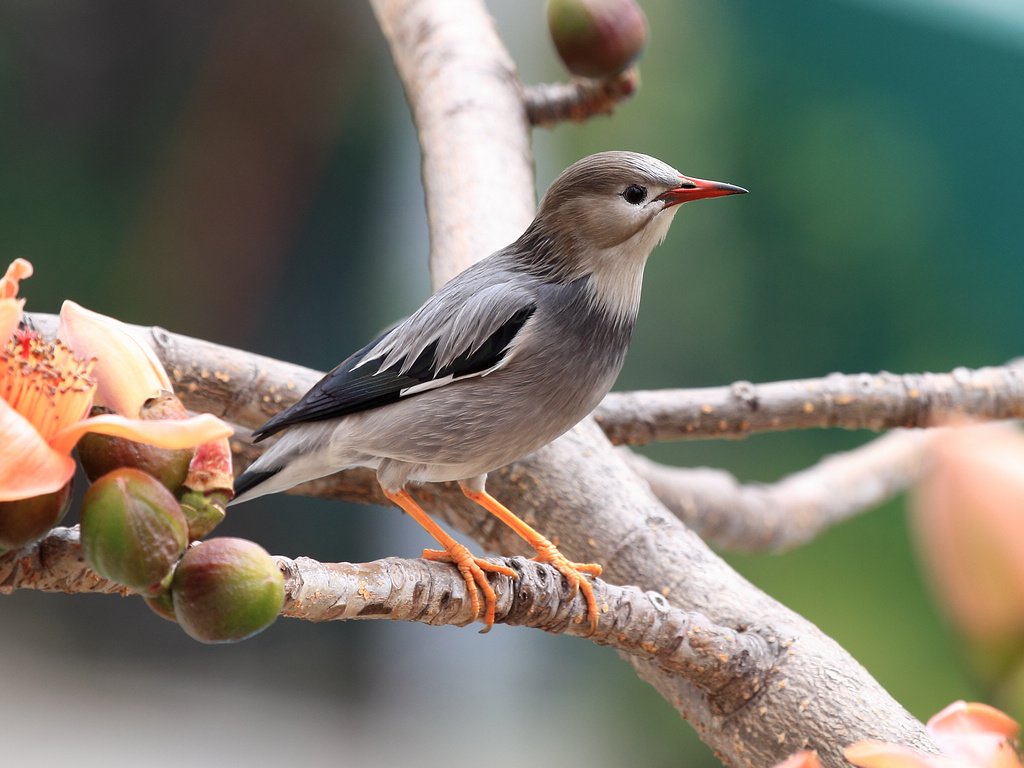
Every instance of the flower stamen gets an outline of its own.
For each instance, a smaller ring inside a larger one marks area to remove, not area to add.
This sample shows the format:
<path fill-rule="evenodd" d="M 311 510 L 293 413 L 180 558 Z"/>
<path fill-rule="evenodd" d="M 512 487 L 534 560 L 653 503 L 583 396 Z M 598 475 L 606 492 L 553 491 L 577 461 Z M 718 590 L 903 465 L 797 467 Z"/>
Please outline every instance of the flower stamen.
<path fill-rule="evenodd" d="M 0 395 L 13 408 L 36 428 L 42 438 L 48 442 L 62 429 L 76 423 L 84 418 L 91 405 L 97 384 L 90 375 L 95 360 L 84 361 L 76 359 L 70 349 L 61 342 L 47 343 L 37 333 L 19 330 L 0 351 Z"/>

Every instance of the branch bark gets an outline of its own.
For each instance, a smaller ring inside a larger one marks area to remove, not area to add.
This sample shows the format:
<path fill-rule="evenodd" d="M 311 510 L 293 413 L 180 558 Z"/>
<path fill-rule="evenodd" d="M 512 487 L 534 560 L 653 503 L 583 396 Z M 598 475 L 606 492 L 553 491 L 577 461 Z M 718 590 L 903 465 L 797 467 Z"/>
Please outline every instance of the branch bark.
<path fill-rule="evenodd" d="M 705 437 L 744 437 L 750 434 L 800 428 L 833 428 L 882 430 L 898 427 L 932 427 L 971 417 L 981 419 L 1024 419 L 1024 360 L 1015 360 L 1005 366 L 971 369 L 960 367 L 948 373 L 896 374 L 832 374 L 826 377 L 758 384 L 742 381 L 723 387 L 683 390 L 644 391 L 609 394 L 593 414 L 613 443 L 636 445 L 668 440 Z"/>
<path fill-rule="evenodd" d="M 685 524 L 713 546 L 730 551 L 783 552 L 807 543 L 829 528 L 888 501 L 920 479 L 928 465 L 928 449 L 939 430 L 894 431 L 853 450 L 825 458 L 816 465 L 790 475 L 773 484 L 741 485 L 730 473 L 718 469 L 668 467 L 623 449 L 623 459 L 649 486 L 654 494 Z"/>
<path fill-rule="evenodd" d="M 713 706 L 722 713 L 733 713 L 763 688 L 773 669 L 783 663 L 787 641 L 776 637 L 767 643 L 760 635 L 714 625 L 707 617 L 673 608 L 661 595 L 595 581 L 595 594 L 602 609 L 598 629 L 588 637 L 587 606 L 579 594 L 570 597 L 564 578 L 553 566 L 519 558 L 500 560 L 518 573 L 518 579 L 491 576 L 497 597 L 497 622 L 581 637 L 653 663 L 671 674 L 685 675 L 713 701 Z M 363 564 L 323 563 L 312 559 L 277 556 L 276 561 L 285 578 L 285 600 L 280 615 L 316 622 L 373 619 L 413 621 L 434 625 L 467 625 L 473 618 L 464 580 L 454 568 L 433 561 L 389 558 Z M 98 576 L 87 568 L 81 549 L 78 526 L 55 529 L 37 543 L 0 555 L 0 594 L 24 587 L 41 591 L 132 595 L 132 591 Z"/>
<path fill-rule="evenodd" d="M 633 96 L 640 86 L 639 70 L 634 65 L 613 77 L 599 80 L 575 78 L 568 83 L 538 84 L 525 87 L 525 105 L 530 122 L 534 125 L 549 128 L 562 121 L 582 122 L 596 115 L 611 115 L 621 102 Z"/>

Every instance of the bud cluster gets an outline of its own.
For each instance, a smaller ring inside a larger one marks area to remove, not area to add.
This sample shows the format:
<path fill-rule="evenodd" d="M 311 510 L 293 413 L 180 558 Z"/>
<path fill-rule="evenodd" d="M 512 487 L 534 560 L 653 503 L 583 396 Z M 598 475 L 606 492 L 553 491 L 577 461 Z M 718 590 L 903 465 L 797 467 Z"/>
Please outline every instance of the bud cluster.
<path fill-rule="evenodd" d="M 224 508 L 230 496 L 229 488 L 202 489 L 203 482 L 192 482 L 193 476 L 206 479 L 210 473 L 196 461 L 210 458 L 211 449 L 164 449 L 115 436 L 88 434 L 78 444 L 79 459 L 92 484 L 84 496 L 81 512 L 81 541 L 86 560 L 98 574 L 141 594 L 156 613 L 178 623 L 192 637 L 206 643 L 232 642 L 244 639 L 271 625 L 280 610 L 284 595 L 283 577 L 271 556 L 260 546 L 247 540 L 225 537 L 199 543 L 225 516 Z M 144 404 L 140 419 L 184 418 L 184 408 L 173 394 L 164 393 Z"/>

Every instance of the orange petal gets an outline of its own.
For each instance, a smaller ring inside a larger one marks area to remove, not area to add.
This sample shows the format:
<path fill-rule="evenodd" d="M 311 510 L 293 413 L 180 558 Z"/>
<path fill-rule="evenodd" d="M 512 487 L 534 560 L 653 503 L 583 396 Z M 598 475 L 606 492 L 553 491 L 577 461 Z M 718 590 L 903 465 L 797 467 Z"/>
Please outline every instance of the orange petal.
<path fill-rule="evenodd" d="M 0 502 L 29 498 L 56 491 L 65 485 L 74 473 L 75 464 L 70 455 L 70 450 L 60 453 L 44 441 L 33 426 L 0 398 Z"/>
<path fill-rule="evenodd" d="M 995 734 L 1007 738 L 1015 738 L 1020 730 L 1019 724 L 1008 715 L 997 709 L 986 704 L 974 702 L 968 703 L 961 700 L 951 704 L 928 720 L 927 728 L 933 739 L 939 732 L 966 732 Z"/>
<path fill-rule="evenodd" d="M 33 274 L 33 268 L 30 262 L 21 258 L 17 258 L 8 267 L 5 274 L 0 280 L 0 299 L 9 299 L 16 296 L 19 288 L 19 281 L 29 277 Z"/>
<path fill-rule="evenodd" d="M 69 453 L 81 436 L 88 432 L 118 436 L 135 441 L 170 449 L 190 448 L 203 443 L 233 434 L 233 428 L 211 414 L 204 414 L 184 420 L 140 421 L 113 414 L 108 414 L 85 419 L 64 429 L 53 438 L 51 445 L 56 450 Z"/>
<path fill-rule="evenodd" d="M 11 339 L 21 320 L 25 299 L 0 298 L 0 345 L 4 345 Z"/>
<path fill-rule="evenodd" d="M 1018 724 L 1006 714 L 986 704 L 958 701 L 948 706 L 929 720 L 927 726 L 928 733 L 936 744 L 946 755 L 980 766 L 987 766 L 995 761 L 1007 740 L 1015 737 L 1020 729 Z"/>
<path fill-rule="evenodd" d="M 989 768 L 1022 768 L 1021 758 L 1010 742 L 1003 742 L 990 764 Z"/>
<path fill-rule="evenodd" d="M 844 751 L 845 758 L 850 762 L 862 768 L 967 768 L 963 764 L 943 755 L 926 754 L 905 746 L 875 741 L 862 741 L 850 745 Z"/>
<path fill-rule="evenodd" d="M 811 750 L 800 750 L 776 765 L 775 768 L 822 768 L 821 763 L 815 751 Z"/>
<path fill-rule="evenodd" d="M 61 309 L 58 337 L 66 343 L 79 359 L 97 358 L 92 373 L 97 382 L 97 400 L 120 414 L 133 418 L 138 416 L 144 402 L 162 391 L 173 391 L 172 385 L 162 365 L 149 345 L 142 341 L 130 327 L 119 321 L 84 308 L 72 301 L 65 301 Z"/>

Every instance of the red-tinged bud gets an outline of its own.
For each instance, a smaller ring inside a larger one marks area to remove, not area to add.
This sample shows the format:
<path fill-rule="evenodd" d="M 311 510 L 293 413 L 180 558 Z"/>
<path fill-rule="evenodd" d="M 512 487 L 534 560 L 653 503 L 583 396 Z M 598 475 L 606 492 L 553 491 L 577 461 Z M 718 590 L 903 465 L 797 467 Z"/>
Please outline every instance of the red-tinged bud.
<path fill-rule="evenodd" d="M 198 491 L 186 490 L 180 500 L 180 505 L 188 524 L 189 538 L 193 541 L 201 539 L 208 535 L 226 516 L 226 506 L 231 497 L 220 492 L 203 493 Z"/>
<path fill-rule="evenodd" d="M 71 500 L 72 482 L 70 481 L 56 492 L 30 498 L 0 502 L 0 552 L 9 549 L 16 549 L 38 540 L 60 522 L 68 510 Z"/>
<path fill-rule="evenodd" d="M 171 587 L 175 616 L 185 632 L 195 639 L 207 643 L 223 643 L 243 640 L 265 629 L 275 620 L 284 602 L 284 579 L 274 559 L 259 545 L 243 539 L 225 537 L 212 539 L 192 546 L 176 567 Z"/>
<path fill-rule="evenodd" d="M 558 54 L 569 71 L 580 76 L 592 78 L 607 78 L 618 74 L 639 57 L 646 41 L 648 28 L 644 14 L 634 0 L 550 0 L 547 9 L 549 30 Z"/>
<path fill-rule="evenodd" d="M 126 467 L 140 470 L 156 478 L 172 492 L 176 492 L 184 482 L 194 453 L 193 449 L 167 449 L 130 440 L 118 436 L 93 433 L 86 433 L 77 444 L 78 457 L 88 477 L 92 482 L 116 469 Z M 89 415 L 93 416 L 112 412 L 103 406 L 95 406 Z"/>
<path fill-rule="evenodd" d="M 226 437 L 207 442 L 197 446 L 184 484 L 187 489 L 209 494 L 215 492 L 223 494 L 229 501 L 233 496 L 233 474 L 232 459 L 229 439 Z"/>
<path fill-rule="evenodd" d="M 81 541 L 84 554 L 91 567 L 100 575 L 145 595 L 153 596 L 166 589 L 170 573 L 187 546 L 187 523 L 175 497 L 159 482 L 152 477 L 136 469 L 122 468 L 109 473 L 96 481 L 84 495 L 81 512 Z"/>

